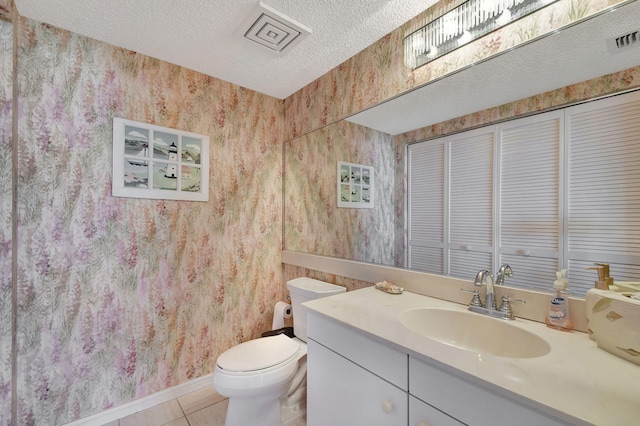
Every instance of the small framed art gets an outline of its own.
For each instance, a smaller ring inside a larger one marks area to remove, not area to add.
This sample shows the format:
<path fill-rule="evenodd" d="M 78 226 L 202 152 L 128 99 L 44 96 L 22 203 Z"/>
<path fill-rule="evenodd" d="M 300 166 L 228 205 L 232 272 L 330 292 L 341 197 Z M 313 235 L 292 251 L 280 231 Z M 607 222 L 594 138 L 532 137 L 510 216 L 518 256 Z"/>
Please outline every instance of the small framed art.
<path fill-rule="evenodd" d="M 199 201 L 209 201 L 209 140 L 207 136 L 143 123 L 119 118 L 113 118 L 113 169 L 112 192 L 113 196 L 123 197 Z"/>
<path fill-rule="evenodd" d="M 338 207 L 355 208 L 374 208 L 374 171 L 372 166 L 363 165 L 339 161 L 337 173 L 337 199 Z"/>

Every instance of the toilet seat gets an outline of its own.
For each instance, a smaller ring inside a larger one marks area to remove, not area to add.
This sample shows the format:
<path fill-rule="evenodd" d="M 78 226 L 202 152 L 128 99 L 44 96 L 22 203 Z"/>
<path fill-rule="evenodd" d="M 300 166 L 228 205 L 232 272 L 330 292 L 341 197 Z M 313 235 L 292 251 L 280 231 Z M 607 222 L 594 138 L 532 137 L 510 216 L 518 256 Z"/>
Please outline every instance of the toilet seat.
<path fill-rule="evenodd" d="M 245 342 L 233 347 L 226 351 L 218 357 L 217 364 L 220 369 L 229 372 L 256 372 L 274 367 L 291 360 L 298 355 L 301 348 L 300 344 L 283 334 L 257 339 Z"/>
<path fill-rule="evenodd" d="M 299 342 L 284 335 L 278 335 L 253 340 L 240 344 L 228 350 L 218 357 L 213 378 L 215 388 L 222 395 L 230 397 L 240 397 L 245 398 L 260 395 L 274 391 L 279 396 L 286 391 L 298 368 L 298 360 L 306 354 L 306 346 L 301 346 Z"/>

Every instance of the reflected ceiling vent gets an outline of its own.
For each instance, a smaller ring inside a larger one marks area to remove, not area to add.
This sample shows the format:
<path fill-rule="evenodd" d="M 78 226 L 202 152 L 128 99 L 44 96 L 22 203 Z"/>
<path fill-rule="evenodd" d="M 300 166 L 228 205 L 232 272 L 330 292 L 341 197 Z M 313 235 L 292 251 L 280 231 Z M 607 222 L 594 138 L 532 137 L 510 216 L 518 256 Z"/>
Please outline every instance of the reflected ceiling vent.
<path fill-rule="evenodd" d="M 628 50 L 632 47 L 640 47 L 640 30 L 636 30 L 620 36 L 607 40 L 608 47 L 610 52 L 615 53 Z"/>
<path fill-rule="evenodd" d="M 279 12 L 260 2 L 257 4 L 235 33 L 265 48 L 278 53 L 284 53 L 292 48 L 296 45 L 305 37 L 312 32 L 312 30 Z"/>

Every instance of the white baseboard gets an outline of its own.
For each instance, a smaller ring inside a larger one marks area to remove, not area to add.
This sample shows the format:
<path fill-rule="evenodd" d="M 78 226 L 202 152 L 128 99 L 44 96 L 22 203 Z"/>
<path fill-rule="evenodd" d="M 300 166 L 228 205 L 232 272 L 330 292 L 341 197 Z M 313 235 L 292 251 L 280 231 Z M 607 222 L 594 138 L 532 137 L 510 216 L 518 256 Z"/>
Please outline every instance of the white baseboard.
<path fill-rule="evenodd" d="M 138 412 L 175 399 L 190 393 L 213 385 L 213 374 L 209 374 L 179 385 L 164 390 L 125 404 L 67 424 L 64 426 L 100 426 Z"/>

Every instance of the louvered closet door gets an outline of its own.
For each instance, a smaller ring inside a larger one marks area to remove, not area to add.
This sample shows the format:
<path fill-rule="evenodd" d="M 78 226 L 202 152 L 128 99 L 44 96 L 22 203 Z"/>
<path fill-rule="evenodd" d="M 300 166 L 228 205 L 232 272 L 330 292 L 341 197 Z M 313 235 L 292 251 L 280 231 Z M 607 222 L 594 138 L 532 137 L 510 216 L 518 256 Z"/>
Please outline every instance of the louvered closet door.
<path fill-rule="evenodd" d="M 494 166 L 493 162 L 494 152 L 495 127 L 491 126 L 476 131 L 466 132 L 451 139 L 449 143 L 449 213 L 449 237 L 448 252 L 449 274 L 456 277 L 472 280 L 478 271 L 485 269 L 491 271 L 492 263 L 493 239 L 493 186 Z"/>
<path fill-rule="evenodd" d="M 561 131 L 563 112 L 553 112 L 507 123 L 499 128 L 500 143 L 498 152 L 500 169 L 499 190 L 500 194 L 498 219 L 498 264 L 509 264 L 514 272 L 514 276 L 507 279 L 507 284 L 527 288 L 549 291 L 560 263 L 560 225 L 561 217 L 560 191 Z"/>
<path fill-rule="evenodd" d="M 410 145 L 408 149 L 408 249 L 408 267 L 414 269 L 440 274 L 444 272 L 443 268 L 444 246 L 444 181 L 445 153 L 443 140 L 436 140 Z"/>
<path fill-rule="evenodd" d="M 592 287 L 597 276 L 595 271 L 585 270 L 596 262 L 610 264 L 611 276 L 620 281 L 640 281 L 640 91 L 574 107 L 567 109 L 567 137 L 569 146 L 567 255 L 570 272 L 570 282 L 574 292 L 583 294 Z"/>

